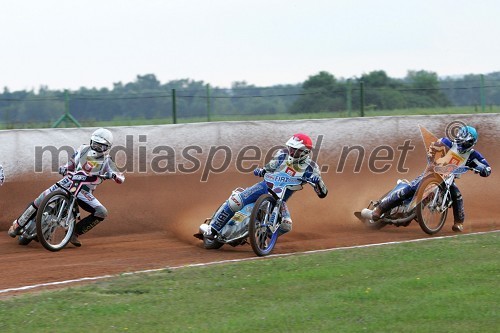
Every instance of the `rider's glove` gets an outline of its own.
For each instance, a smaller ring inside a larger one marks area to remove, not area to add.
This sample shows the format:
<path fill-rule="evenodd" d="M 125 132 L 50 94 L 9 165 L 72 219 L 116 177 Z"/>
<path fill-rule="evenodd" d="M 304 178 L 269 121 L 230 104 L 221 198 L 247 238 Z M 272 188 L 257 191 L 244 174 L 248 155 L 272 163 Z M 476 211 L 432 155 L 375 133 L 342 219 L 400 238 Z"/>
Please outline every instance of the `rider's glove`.
<path fill-rule="evenodd" d="M 438 141 L 430 144 L 428 149 L 427 151 L 427 155 L 429 159 L 433 159 L 436 154 L 436 153 L 444 151 L 445 147 L 443 143 L 439 141 Z"/>
<path fill-rule="evenodd" d="M 115 173 L 111 172 L 113 171 L 109 171 L 105 173 L 104 176 L 105 179 L 114 179 L 116 177 Z"/>
<path fill-rule="evenodd" d="M 265 175 L 266 171 L 265 169 L 261 168 L 256 168 L 253 172 L 255 176 L 262 177 Z"/>
<path fill-rule="evenodd" d="M 67 168 L 64 166 L 60 166 L 58 172 L 59 174 L 64 176 L 64 174 L 65 176 L 67 172 Z"/>
<path fill-rule="evenodd" d="M 491 173 L 491 167 L 487 166 L 483 166 L 476 168 L 475 173 L 479 173 L 480 176 L 484 177 L 488 177 Z"/>
<path fill-rule="evenodd" d="M 309 179 L 312 183 L 317 184 L 320 182 L 321 178 L 318 176 L 316 175 L 314 175 Z"/>

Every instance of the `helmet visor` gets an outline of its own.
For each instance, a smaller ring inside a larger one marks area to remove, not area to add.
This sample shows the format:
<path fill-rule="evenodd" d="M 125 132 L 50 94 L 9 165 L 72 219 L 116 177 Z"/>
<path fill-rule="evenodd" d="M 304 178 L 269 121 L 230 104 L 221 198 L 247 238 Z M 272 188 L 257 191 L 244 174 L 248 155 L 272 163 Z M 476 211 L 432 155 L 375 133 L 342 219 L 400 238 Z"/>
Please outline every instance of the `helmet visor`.
<path fill-rule="evenodd" d="M 91 149 L 100 153 L 104 153 L 105 152 L 109 149 L 109 145 L 108 145 L 94 141 L 91 141 Z"/>
<path fill-rule="evenodd" d="M 465 131 L 460 131 L 455 141 L 457 145 L 458 150 L 460 153 L 464 153 L 471 149 L 475 144 L 475 138 L 468 132 L 464 130 Z"/>
<path fill-rule="evenodd" d="M 302 149 L 298 148 L 288 147 L 289 153 L 290 156 L 294 158 L 300 158 L 306 156 L 309 152 L 309 150 L 307 149 Z"/>
<path fill-rule="evenodd" d="M 470 140 L 456 140 L 457 142 L 457 146 L 458 150 L 460 153 L 464 153 L 471 149 L 474 145 L 474 140 L 472 139 L 468 139 Z"/>

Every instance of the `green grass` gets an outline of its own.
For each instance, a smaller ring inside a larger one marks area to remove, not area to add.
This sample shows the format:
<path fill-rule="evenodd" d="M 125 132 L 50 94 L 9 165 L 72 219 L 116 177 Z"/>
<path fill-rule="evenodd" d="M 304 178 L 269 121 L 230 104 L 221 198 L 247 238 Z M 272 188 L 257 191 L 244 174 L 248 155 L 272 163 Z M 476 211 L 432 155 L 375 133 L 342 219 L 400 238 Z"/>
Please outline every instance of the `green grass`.
<path fill-rule="evenodd" d="M 318 119 L 338 118 L 357 117 L 361 116 L 359 110 L 354 110 L 350 112 L 345 111 L 329 112 L 292 114 L 287 113 L 260 115 L 223 115 L 225 116 L 213 115 L 209 121 L 236 121 L 279 120 Z M 423 108 L 409 109 L 387 110 L 365 110 L 365 117 L 386 116 L 423 115 L 450 114 L 478 114 L 483 113 L 480 108 L 468 107 L 450 107 L 448 108 Z M 118 118 L 108 121 L 89 121 L 79 120 L 80 124 L 85 127 L 133 126 L 146 125 L 150 125 L 173 124 L 173 119 L 170 117 L 167 118 L 147 119 L 140 119 L 136 118 L 132 119 Z M 11 124 L 0 123 L 0 129 L 27 128 L 49 128 L 55 123 L 54 122 Z M 177 123 L 185 123 L 208 122 L 207 117 L 177 117 Z M 500 113 L 500 106 L 488 106 L 484 113 Z M 58 127 L 75 127 L 74 123 L 68 122 L 64 122 Z"/>
<path fill-rule="evenodd" d="M 316 254 L 299 255 L 203 267 L 188 267 L 151 274 L 124 276 L 84 286 L 5 299 L 0 302 L 0 332 L 238 332 L 497 332 L 500 322 L 498 311 L 498 280 L 500 272 L 498 233 L 480 235 L 467 235 L 432 241 L 335 251 Z"/>

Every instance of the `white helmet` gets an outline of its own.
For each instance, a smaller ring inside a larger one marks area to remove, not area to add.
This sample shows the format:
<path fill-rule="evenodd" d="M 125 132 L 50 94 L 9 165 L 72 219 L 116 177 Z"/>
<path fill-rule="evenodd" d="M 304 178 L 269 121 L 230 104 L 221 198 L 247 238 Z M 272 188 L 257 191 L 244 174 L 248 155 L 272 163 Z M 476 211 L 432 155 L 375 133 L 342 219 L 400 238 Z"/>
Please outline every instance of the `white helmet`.
<path fill-rule="evenodd" d="M 92 152 L 91 151 L 93 157 L 99 157 L 103 155 L 110 149 L 113 143 L 113 137 L 112 133 L 108 130 L 103 128 L 99 128 L 92 133 L 90 141 L 90 145 Z"/>

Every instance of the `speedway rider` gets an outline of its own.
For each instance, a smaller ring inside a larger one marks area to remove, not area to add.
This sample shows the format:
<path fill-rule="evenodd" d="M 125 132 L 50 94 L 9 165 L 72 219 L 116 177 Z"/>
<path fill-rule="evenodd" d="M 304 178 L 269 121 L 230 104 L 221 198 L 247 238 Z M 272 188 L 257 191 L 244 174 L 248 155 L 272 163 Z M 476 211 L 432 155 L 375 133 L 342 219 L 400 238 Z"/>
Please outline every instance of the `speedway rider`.
<path fill-rule="evenodd" d="M 68 171 L 75 172 L 83 170 L 90 175 L 99 175 L 106 179 L 113 179 L 116 183 L 120 184 L 124 182 L 125 178 L 117 169 L 116 165 L 109 155 L 109 151 L 113 143 L 113 134 L 108 130 L 103 128 L 99 128 L 92 133 L 89 145 L 81 145 L 65 165 L 59 167 L 59 173 L 64 176 L 66 175 Z M 107 217 L 108 213 L 106 208 L 94 197 L 93 192 L 97 185 L 91 185 L 83 188 L 77 197 L 79 206 L 91 214 L 77 223 L 70 241 L 74 246 L 79 247 L 82 245 L 77 236 L 82 235 L 90 230 Z M 12 237 L 16 237 L 23 226 L 34 217 L 40 204 L 45 196 L 61 187 L 69 189 L 70 183 L 69 177 L 64 178 L 40 194 L 14 222 L 8 231 L 8 235 Z"/>
<path fill-rule="evenodd" d="M 3 185 L 5 179 L 3 166 L 1 164 L 0 166 L 0 186 Z"/>
<path fill-rule="evenodd" d="M 472 149 L 478 141 L 478 135 L 476 129 L 470 126 L 461 126 L 455 139 L 451 140 L 446 137 L 442 138 L 431 144 L 428 150 L 428 157 L 432 162 L 439 154 L 442 158 L 435 161 L 440 164 L 440 160 L 445 158 L 447 150 L 451 150 L 451 156 L 457 160 L 463 162 L 465 161 L 464 165 L 472 168 L 483 177 L 488 177 L 491 173 L 491 168 L 485 158 L 479 152 Z M 364 209 L 361 213 L 363 217 L 377 221 L 386 212 L 399 205 L 405 200 L 413 196 L 417 189 L 422 179 L 427 174 L 423 173 L 412 181 L 412 182 L 401 189 L 382 199 L 378 205 L 374 210 Z M 453 206 L 454 224 L 451 229 L 456 232 L 462 232 L 465 216 L 462 195 L 454 182 L 449 189 L 453 200 Z"/>
<path fill-rule="evenodd" d="M 312 147 L 312 141 L 310 137 L 302 133 L 298 133 L 293 135 L 286 143 L 286 147 L 276 152 L 271 161 L 262 168 L 258 168 L 253 171 L 255 176 L 263 177 L 266 172 L 283 172 L 295 177 L 302 177 L 310 180 L 314 185 L 314 189 L 319 198 L 325 198 L 328 192 L 327 188 L 321 177 L 320 169 L 316 163 L 310 158 L 310 154 Z M 268 193 L 268 185 L 264 180 L 252 186 L 240 191 L 234 191 L 227 200 L 214 215 L 210 224 L 211 228 L 204 224 L 200 227 L 200 232 L 206 236 L 210 237 L 221 231 L 224 226 L 234 215 L 246 205 L 254 202 L 263 194 Z M 282 215 L 283 219 L 280 229 L 280 235 L 290 231 L 292 227 L 292 220 L 285 201 L 294 193 L 290 191 L 288 196 L 284 198 L 284 202 L 282 208 Z"/>

